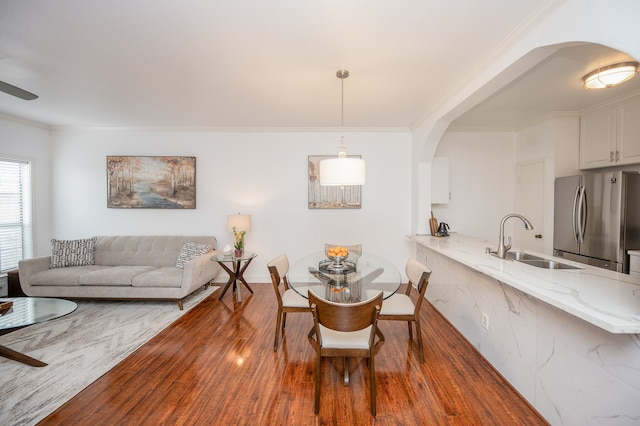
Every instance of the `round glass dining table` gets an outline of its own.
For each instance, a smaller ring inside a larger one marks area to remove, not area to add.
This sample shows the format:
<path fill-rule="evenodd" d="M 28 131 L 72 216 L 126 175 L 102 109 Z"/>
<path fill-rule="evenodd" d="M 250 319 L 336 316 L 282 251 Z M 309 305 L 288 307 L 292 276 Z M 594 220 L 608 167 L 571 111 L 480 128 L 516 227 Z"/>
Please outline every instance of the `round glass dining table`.
<path fill-rule="evenodd" d="M 329 260 L 324 252 L 318 252 L 307 256 L 295 262 L 290 268 L 288 274 L 288 279 L 292 288 L 303 297 L 308 298 L 308 291 L 312 290 L 317 295 L 327 300 L 339 303 L 355 303 L 373 298 L 382 290 L 383 297 L 387 298 L 397 291 L 401 283 L 401 276 L 399 271 L 392 263 L 381 257 L 369 253 L 357 254 L 351 254 L 341 265 Z"/>

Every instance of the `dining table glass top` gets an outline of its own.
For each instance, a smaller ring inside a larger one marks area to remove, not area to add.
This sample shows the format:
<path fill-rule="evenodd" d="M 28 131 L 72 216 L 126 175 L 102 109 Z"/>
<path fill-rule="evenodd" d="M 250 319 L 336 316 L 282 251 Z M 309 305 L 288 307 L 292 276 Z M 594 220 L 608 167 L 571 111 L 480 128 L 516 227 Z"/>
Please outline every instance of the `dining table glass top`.
<path fill-rule="evenodd" d="M 351 253 L 348 258 L 338 265 L 328 258 L 324 252 L 318 252 L 309 255 L 295 262 L 289 269 L 288 278 L 291 287 L 303 297 L 308 298 L 308 291 L 312 290 L 320 297 L 330 301 L 341 303 L 354 303 L 367 300 L 377 295 L 379 291 L 383 291 L 383 297 L 387 298 L 397 291 L 401 283 L 401 276 L 399 270 L 389 261 L 381 257 L 367 253 L 357 254 Z"/>

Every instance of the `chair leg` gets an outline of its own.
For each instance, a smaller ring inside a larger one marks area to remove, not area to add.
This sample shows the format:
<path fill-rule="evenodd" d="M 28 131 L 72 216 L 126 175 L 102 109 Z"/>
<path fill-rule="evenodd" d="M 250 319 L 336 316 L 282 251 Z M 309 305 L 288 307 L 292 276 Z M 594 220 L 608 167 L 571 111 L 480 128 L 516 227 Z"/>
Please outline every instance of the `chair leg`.
<path fill-rule="evenodd" d="M 315 414 L 319 414 L 320 395 L 321 379 L 321 356 L 318 352 L 316 359 L 315 384 L 314 412 Z"/>
<path fill-rule="evenodd" d="M 282 328 L 284 331 L 286 324 L 286 312 L 282 313 Z"/>
<path fill-rule="evenodd" d="M 418 344 L 419 355 L 420 363 L 424 363 L 424 359 L 423 346 L 421 328 L 419 318 L 417 318 L 415 322 L 416 324 L 416 329 Z"/>
<path fill-rule="evenodd" d="M 278 351 L 277 350 L 279 337 L 280 331 L 281 320 L 283 313 L 279 310 L 278 309 L 276 324 L 275 332 L 274 347 L 274 352 Z"/>
<path fill-rule="evenodd" d="M 350 375 L 348 365 L 347 357 L 343 357 L 343 368 L 344 366 L 343 373 L 344 377 L 343 378 L 344 385 L 345 387 L 349 385 L 350 379 Z"/>
<path fill-rule="evenodd" d="M 408 331 L 410 339 L 414 338 L 413 337 L 412 330 L 412 321 L 408 321 L 407 324 L 408 322 Z"/>
<path fill-rule="evenodd" d="M 374 417 L 376 416 L 376 394 L 375 371 L 375 367 L 374 358 L 373 354 L 369 357 L 370 387 L 370 398 L 371 412 Z"/>

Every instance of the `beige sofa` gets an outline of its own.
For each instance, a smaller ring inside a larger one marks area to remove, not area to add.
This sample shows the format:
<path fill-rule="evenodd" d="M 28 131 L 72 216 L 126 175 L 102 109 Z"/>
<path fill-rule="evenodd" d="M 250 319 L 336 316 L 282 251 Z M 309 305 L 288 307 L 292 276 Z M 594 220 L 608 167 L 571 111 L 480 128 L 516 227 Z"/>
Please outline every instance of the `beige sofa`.
<path fill-rule="evenodd" d="M 27 296 L 102 299 L 137 299 L 176 300 L 180 309 L 183 309 L 182 300 L 200 287 L 208 285 L 221 269 L 217 262 L 210 260 L 218 253 L 216 238 L 211 236 L 101 236 L 73 242 L 82 242 L 79 246 L 63 240 L 52 240 L 52 255 L 19 261 L 19 276 L 22 289 Z"/>

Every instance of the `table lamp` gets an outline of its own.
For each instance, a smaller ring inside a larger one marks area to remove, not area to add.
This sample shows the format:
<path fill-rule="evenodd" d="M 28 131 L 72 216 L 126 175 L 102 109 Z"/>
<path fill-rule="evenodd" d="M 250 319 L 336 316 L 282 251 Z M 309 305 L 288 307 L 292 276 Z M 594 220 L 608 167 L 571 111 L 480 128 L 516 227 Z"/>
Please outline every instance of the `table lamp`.
<path fill-rule="evenodd" d="M 244 215 L 239 213 L 234 215 L 227 215 L 227 227 L 228 231 L 233 231 L 234 226 L 237 231 L 242 231 L 249 232 L 251 229 L 251 215 Z"/>

